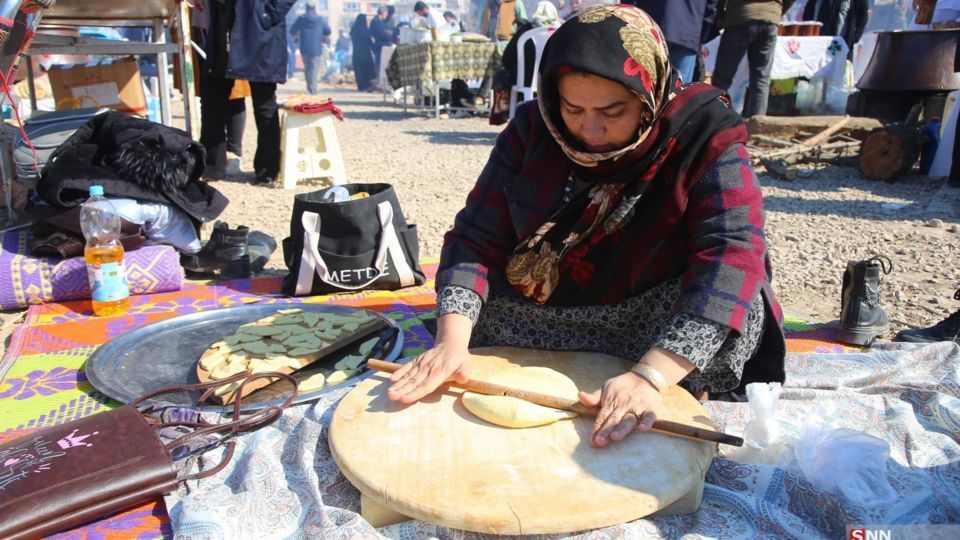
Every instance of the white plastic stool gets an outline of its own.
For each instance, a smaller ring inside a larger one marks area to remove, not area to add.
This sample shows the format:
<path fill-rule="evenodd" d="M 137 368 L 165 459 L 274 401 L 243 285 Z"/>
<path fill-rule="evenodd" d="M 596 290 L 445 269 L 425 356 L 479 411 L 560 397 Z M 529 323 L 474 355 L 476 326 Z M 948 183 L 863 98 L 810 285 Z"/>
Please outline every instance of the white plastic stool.
<path fill-rule="evenodd" d="M 302 114 L 294 111 L 284 110 L 281 126 L 281 168 L 279 174 L 284 189 L 294 189 L 300 179 L 330 177 L 332 186 L 346 183 L 346 175 L 339 144 L 334 124 L 335 118 L 331 113 Z M 301 129 L 315 129 L 317 141 L 315 146 L 311 148 L 301 147 Z"/>

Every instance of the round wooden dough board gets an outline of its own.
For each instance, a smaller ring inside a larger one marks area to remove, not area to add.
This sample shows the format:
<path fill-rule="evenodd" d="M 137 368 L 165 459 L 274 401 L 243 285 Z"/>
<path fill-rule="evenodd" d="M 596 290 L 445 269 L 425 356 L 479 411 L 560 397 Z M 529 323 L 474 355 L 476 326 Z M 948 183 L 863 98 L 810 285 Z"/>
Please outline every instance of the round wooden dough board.
<path fill-rule="evenodd" d="M 521 429 L 501 428 L 474 417 L 461 405 L 459 388 L 440 390 L 409 407 L 387 400 L 388 375 L 378 373 L 363 381 L 340 402 L 333 416 L 329 437 L 331 451 L 342 472 L 363 495 L 386 508 L 424 521 L 476 532 L 499 534 L 565 533 L 586 530 L 631 521 L 652 514 L 692 494 L 699 505 L 705 473 L 716 450 L 715 444 L 652 433 L 634 434 L 603 449 L 592 448 L 588 440 L 594 418 L 579 417 L 545 426 Z M 581 390 L 596 391 L 608 378 L 624 372 L 631 364 L 615 357 L 595 353 L 546 351 L 500 347 L 475 350 L 474 379 L 484 380 L 484 375 L 513 365 L 550 367 L 570 377 Z M 661 418 L 715 429 L 702 405 L 685 391 L 675 386 L 665 394 Z"/>

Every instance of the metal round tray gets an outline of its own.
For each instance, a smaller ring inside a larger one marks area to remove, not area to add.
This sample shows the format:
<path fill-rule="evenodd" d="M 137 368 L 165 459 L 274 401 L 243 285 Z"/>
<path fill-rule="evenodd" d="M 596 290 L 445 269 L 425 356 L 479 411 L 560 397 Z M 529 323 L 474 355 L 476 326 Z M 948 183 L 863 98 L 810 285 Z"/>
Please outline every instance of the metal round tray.
<path fill-rule="evenodd" d="M 394 321 L 378 313 L 344 306 L 291 303 L 263 304 L 206 311 L 177 317 L 149 324 L 116 338 L 101 346 L 85 363 L 84 368 L 87 378 L 96 389 L 114 400 L 127 403 L 152 390 L 168 386 L 197 383 L 196 364 L 203 352 L 213 343 L 235 332 L 239 326 L 274 314 L 281 309 L 294 309 L 327 314 L 348 315 L 364 312 L 387 322 L 380 333 L 319 360 L 294 373 L 294 378 L 302 380 L 318 372 L 331 373 L 336 362 L 350 354 L 356 355 L 361 344 L 371 340 L 380 342 L 372 353 L 388 361 L 396 360 L 403 349 L 403 333 Z M 281 381 L 265 387 L 244 398 L 243 411 L 256 410 L 280 403 L 289 392 L 289 384 Z M 228 410 L 215 404 L 197 405 L 200 392 L 163 395 L 163 402 L 209 410 Z M 325 393 L 368 376 L 370 372 L 364 371 L 342 383 L 298 395 L 295 404 L 310 401 Z"/>

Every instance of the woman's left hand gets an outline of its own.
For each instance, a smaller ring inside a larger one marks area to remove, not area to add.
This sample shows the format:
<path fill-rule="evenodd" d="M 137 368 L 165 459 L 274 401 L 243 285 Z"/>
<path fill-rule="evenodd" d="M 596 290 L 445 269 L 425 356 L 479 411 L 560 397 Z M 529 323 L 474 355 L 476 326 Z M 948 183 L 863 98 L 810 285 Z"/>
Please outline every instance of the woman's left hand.
<path fill-rule="evenodd" d="M 579 399 L 585 405 L 593 407 L 600 406 L 593 428 L 590 443 L 597 448 L 602 448 L 612 441 L 619 441 L 634 431 L 646 432 L 651 429 L 662 402 L 662 398 L 659 392 L 643 378 L 632 372 L 627 372 L 606 381 L 601 389 L 592 393 L 580 392 Z"/>

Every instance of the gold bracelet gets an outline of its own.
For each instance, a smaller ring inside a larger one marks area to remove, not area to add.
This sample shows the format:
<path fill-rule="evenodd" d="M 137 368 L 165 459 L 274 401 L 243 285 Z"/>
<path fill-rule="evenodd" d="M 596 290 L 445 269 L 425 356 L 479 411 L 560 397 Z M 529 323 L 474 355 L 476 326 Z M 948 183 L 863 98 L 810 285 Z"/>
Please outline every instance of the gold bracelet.
<path fill-rule="evenodd" d="M 654 368 L 644 363 L 637 363 L 629 370 L 644 379 L 660 393 L 662 393 L 670 386 L 663 374 Z"/>

